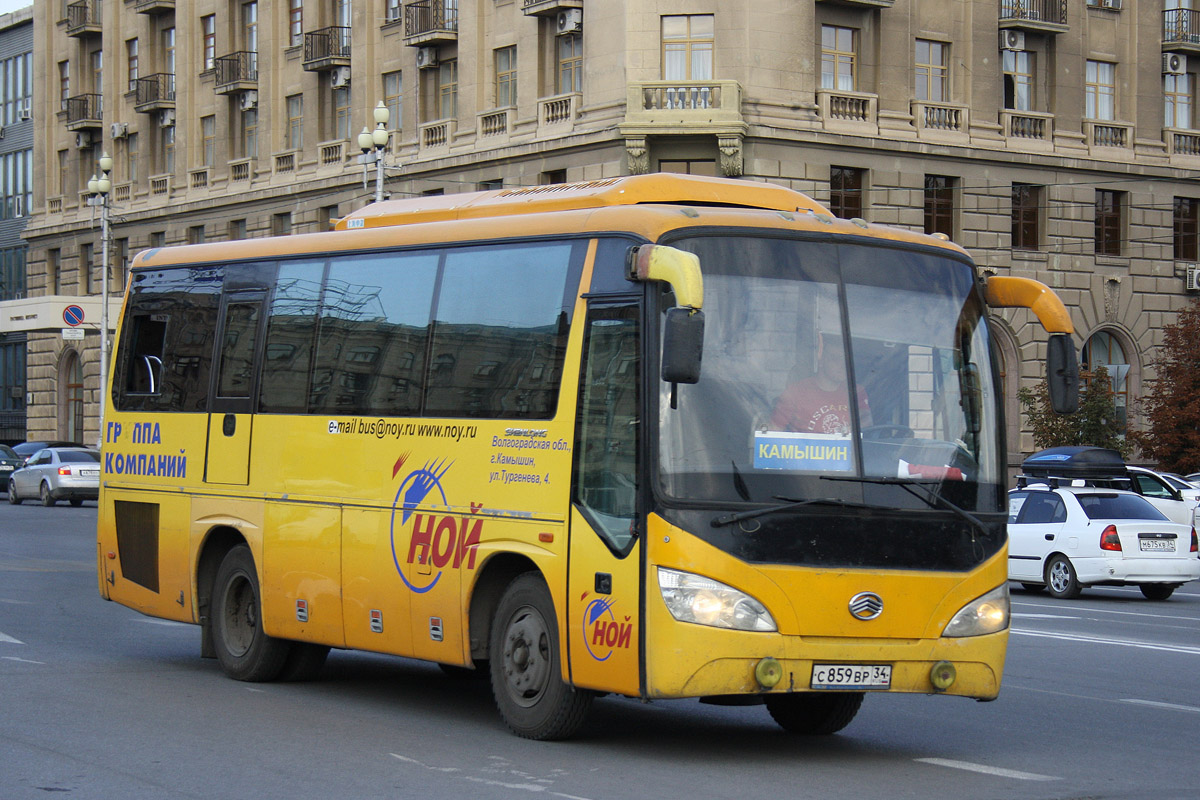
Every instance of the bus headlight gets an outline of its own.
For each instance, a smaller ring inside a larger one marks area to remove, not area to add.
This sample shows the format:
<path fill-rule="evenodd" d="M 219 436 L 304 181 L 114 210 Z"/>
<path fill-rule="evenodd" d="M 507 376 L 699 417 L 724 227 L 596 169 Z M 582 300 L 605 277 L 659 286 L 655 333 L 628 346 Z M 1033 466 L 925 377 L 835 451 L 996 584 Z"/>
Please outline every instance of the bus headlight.
<path fill-rule="evenodd" d="M 750 631 L 777 631 L 776 623 L 762 603 L 745 593 L 711 579 L 697 575 L 659 567 L 658 576 L 660 591 L 666 606 L 676 620 L 723 628 Z"/>
<path fill-rule="evenodd" d="M 1005 583 L 964 606 L 947 625 L 942 635 L 950 638 L 969 637 L 993 633 L 1007 629 L 1010 621 L 1010 603 L 1008 585 Z"/>

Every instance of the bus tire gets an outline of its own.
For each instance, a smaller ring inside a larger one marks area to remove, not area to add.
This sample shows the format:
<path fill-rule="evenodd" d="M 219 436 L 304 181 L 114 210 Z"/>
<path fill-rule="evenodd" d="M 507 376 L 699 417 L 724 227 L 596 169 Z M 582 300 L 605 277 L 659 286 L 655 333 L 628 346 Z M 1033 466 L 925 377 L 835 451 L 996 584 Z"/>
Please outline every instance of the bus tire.
<path fill-rule="evenodd" d="M 553 604 L 548 588 L 540 575 L 530 572 L 519 576 L 508 586 L 497 607 L 490 635 L 489 654 L 492 688 L 496 704 L 502 718 L 511 731 L 520 737 L 537 740 L 552 740 L 568 738 L 582 726 L 593 696 L 591 692 L 570 687 L 563 680 L 559 654 L 558 632 Z"/>
<path fill-rule="evenodd" d="M 829 735 L 839 732 L 854 719 L 864 699 L 864 692 L 837 692 L 833 693 L 804 693 L 770 694 L 765 696 L 766 708 L 776 723 L 789 732 L 804 735 Z"/>
<path fill-rule="evenodd" d="M 1046 584 L 1051 595 L 1058 599 L 1072 599 L 1077 597 L 1081 594 L 1082 588 L 1072 564 L 1066 556 L 1060 554 L 1052 557 L 1046 568 Z"/>
<path fill-rule="evenodd" d="M 320 676 L 331 647 L 301 642 L 292 642 L 290 646 L 291 651 L 278 678 L 282 682 L 301 682 L 317 680 Z"/>
<path fill-rule="evenodd" d="M 222 669 L 228 676 L 237 680 L 255 682 L 273 681 L 280 676 L 290 653 L 292 643 L 266 635 L 262 626 L 260 589 L 252 555 L 247 545 L 234 546 L 225 556 L 215 577 L 212 595 L 212 624 L 214 649 Z"/>

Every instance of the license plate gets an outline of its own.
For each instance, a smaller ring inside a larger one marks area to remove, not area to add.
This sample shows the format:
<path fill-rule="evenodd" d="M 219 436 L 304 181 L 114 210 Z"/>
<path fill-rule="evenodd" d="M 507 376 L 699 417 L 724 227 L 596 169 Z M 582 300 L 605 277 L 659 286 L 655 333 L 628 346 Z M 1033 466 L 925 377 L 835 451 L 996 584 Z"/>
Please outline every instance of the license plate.
<path fill-rule="evenodd" d="M 0 471 L 11 471 L 15 468 L 12 465 L 4 464 L 0 466 Z"/>
<path fill-rule="evenodd" d="M 1175 552 L 1175 540 L 1157 539 L 1141 539 L 1139 542 L 1141 551 L 1160 551 Z"/>
<path fill-rule="evenodd" d="M 886 689 L 890 687 L 891 665 L 839 664 L 817 664 L 813 666 L 810 688 L 814 689 Z"/>
<path fill-rule="evenodd" d="M 92 470 L 80 470 L 80 477 L 98 477 L 99 471 L 94 469 Z"/>

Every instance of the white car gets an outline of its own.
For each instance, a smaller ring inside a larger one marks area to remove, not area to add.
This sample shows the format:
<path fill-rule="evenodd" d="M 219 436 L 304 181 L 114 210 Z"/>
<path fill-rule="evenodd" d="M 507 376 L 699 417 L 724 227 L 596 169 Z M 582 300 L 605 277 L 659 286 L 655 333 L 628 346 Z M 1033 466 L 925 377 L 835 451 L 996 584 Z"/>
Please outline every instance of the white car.
<path fill-rule="evenodd" d="M 1170 476 L 1142 467 L 1128 466 L 1127 470 L 1136 492 L 1144 497 L 1173 521 L 1194 526 L 1196 522 L 1197 507 L 1200 506 L 1200 489 L 1192 486 L 1181 480 L 1173 480 Z"/>
<path fill-rule="evenodd" d="M 1100 488 L 1034 483 L 1009 491 L 1009 578 L 1034 592 L 1047 588 L 1055 598 L 1074 598 L 1086 587 L 1096 585 L 1137 585 L 1147 599 L 1166 600 L 1180 584 L 1200 578 L 1200 550 L 1194 526 L 1170 521 L 1145 498 L 1132 492 Z"/>

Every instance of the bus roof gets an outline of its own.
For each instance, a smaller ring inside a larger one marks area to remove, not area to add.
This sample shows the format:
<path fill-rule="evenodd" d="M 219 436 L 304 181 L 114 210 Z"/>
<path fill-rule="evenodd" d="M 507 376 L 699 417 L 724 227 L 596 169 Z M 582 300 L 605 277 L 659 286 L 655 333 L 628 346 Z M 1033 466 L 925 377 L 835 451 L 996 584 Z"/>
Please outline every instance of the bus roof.
<path fill-rule="evenodd" d="M 460 194 L 416 197 L 375 203 L 353 213 L 338 222 L 336 229 L 341 230 L 460 219 L 469 219 L 643 204 L 659 204 L 739 207 L 791 212 L 802 211 L 829 214 L 829 210 L 802 193 L 776 185 L 742 180 L 663 173 L 609 178 L 578 183 L 545 185 Z"/>

